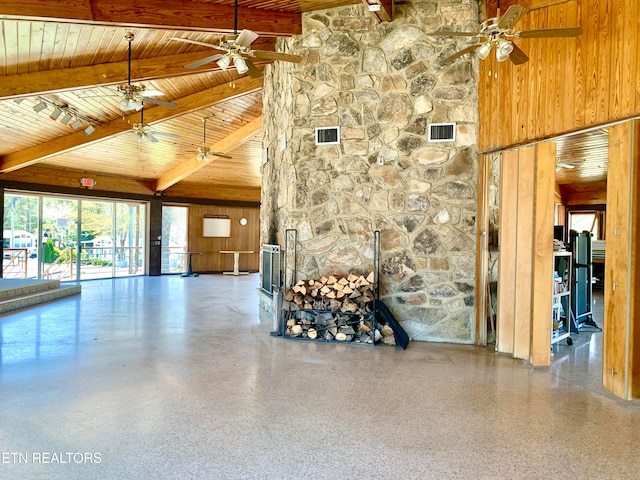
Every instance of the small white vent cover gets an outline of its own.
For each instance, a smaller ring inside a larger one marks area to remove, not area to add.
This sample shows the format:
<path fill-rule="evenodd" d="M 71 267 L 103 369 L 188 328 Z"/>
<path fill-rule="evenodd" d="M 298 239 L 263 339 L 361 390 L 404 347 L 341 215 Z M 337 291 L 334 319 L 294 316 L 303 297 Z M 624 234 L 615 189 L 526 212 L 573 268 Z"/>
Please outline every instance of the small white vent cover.
<path fill-rule="evenodd" d="M 433 124 L 429 124 L 428 137 L 428 142 L 455 142 L 456 130 L 456 123 L 435 123 Z"/>
<path fill-rule="evenodd" d="M 315 130 L 315 144 L 318 145 L 340 144 L 340 126 L 333 126 L 331 127 L 317 127 Z"/>

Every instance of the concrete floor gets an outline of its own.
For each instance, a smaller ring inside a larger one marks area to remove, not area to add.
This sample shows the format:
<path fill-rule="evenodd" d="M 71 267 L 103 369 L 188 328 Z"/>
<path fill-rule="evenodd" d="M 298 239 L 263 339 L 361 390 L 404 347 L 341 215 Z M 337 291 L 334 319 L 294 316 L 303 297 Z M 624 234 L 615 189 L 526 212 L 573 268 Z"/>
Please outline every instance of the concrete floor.
<path fill-rule="evenodd" d="M 560 346 L 551 368 L 533 368 L 489 348 L 412 342 L 406 352 L 392 348 L 305 342 L 269 336 L 273 321 L 259 310 L 257 296 L 258 274 L 241 277 L 205 275 L 195 278 L 172 276 L 89 281 L 82 284 L 82 295 L 0 317 L 0 479 L 477 479 L 640 479 L 640 402 L 622 402 L 606 392 L 600 384 L 601 333 L 580 333 L 573 347 Z"/>

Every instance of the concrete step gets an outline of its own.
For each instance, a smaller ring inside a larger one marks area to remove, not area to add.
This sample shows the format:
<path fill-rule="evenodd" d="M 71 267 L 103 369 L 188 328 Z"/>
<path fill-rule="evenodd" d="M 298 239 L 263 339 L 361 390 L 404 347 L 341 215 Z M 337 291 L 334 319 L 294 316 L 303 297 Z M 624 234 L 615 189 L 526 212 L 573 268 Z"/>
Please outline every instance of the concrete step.
<path fill-rule="evenodd" d="M 52 301 L 81 293 L 81 285 L 69 285 L 61 286 L 58 280 L 45 281 L 33 280 L 24 280 L 0 279 L 0 314 Z"/>
<path fill-rule="evenodd" d="M 60 287 L 60 281 L 58 280 L 17 279 L 0 279 L 0 301 L 45 291 L 58 288 Z"/>

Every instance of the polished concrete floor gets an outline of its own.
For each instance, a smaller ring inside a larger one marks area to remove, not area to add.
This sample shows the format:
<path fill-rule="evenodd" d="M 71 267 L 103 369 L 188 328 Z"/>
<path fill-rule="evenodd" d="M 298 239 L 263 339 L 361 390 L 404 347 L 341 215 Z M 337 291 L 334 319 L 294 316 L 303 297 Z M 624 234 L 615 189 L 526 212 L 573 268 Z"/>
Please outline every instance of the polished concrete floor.
<path fill-rule="evenodd" d="M 601 333 L 580 333 L 573 347 L 561 346 L 555 354 L 553 367 L 536 369 L 485 347 L 411 342 L 408 349 L 305 342 L 269 336 L 273 321 L 259 310 L 257 295 L 258 274 L 241 277 L 205 275 L 195 278 L 168 276 L 83 282 L 82 295 L 0 317 L 0 479 L 502 479 L 640 479 L 640 402 L 624 402 L 607 393 L 600 385 Z"/>

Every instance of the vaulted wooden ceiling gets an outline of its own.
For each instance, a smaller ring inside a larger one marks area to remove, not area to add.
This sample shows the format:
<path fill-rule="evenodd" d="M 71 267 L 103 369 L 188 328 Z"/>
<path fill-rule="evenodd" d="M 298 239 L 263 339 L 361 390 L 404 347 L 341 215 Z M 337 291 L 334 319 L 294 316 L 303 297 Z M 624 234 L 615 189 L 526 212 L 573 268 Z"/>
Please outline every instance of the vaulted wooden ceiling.
<path fill-rule="evenodd" d="M 174 196 L 260 201 L 262 80 L 238 76 L 233 69 L 221 71 L 215 62 L 190 71 L 184 65 L 217 52 L 206 47 L 169 40 L 178 37 L 216 44 L 223 35 L 234 31 L 234 0 L 201 0 L 125 2 L 118 0 L 0 0 L 0 180 L 79 187 L 79 178 L 86 176 L 98 179 L 97 189 L 151 194 L 159 191 Z M 356 0 L 239 0 L 237 29 L 250 28 L 261 35 L 251 46 L 263 50 L 274 50 L 275 39 L 301 33 L 301 13 L 360 2 Z M 116 87 L 128 81 L 128 51 L 127 32 L 133 32 L 131 82 L 164 92 L 162 99 L 179 104 L 177 109 L 151 105 L 145 107 L 144 119 L 157 133 L 158 143 L 139 142 L 130 128 L 141 119 L 139 112 L 121 112 Z M 587 161 L 573 169 L 558 169 L 559 183 L 595 181 L 597 175 L 606 179 L 606 158 L 596 154 L 607 138 L 597 133 L 563 139 L 559 145 L 561 160 L 570 160 L 575 143 Z M 50 118 L 54 104 L 67 106 L 83 123 L 76 131 Z M 197 149 L 203 145 L 203 117 L 207 117 L 207 147 L 231 155 L 232 159 L 217 158 L 210 163 L 196 161 Z M 548 0 L 502 0 L 502 12 L 513 2 L 540 9 Z M 496 15 L 497 0 L 487 0 L 485 15 Z M 42 100 L 48 107 L 37 113 L 33 107 Z M 88 124 L 95 126 L 95 131 L 87 136 L 83 132 Z M 179 135 L 178 139 L 161 136 L 162 132 Z M 391 0 L 365 0 L 369 3 L 387 3 Z M 255 61 L 259 69 L 264 69 L 266 61 Z"/>
<path fill-rule="evenodd" d="M 166 192 L 180 196 L 199 196 L 237 200 L 260 201 L 262 80 L 238 75 L 234 69 L 223 71 L 213 62 L 189 71 L 184 65 L 217 52 L 206 47 L 169 40 L 178 37 L 217 44 L 222 35 L 234 32 L 234 2 L 205 0 L 124 2 L 117 0 L 31 0 L 27 2 L 0 0 L 0 180 L 40 183 L 76 187 L 81 176 L 99 178 L 96 188 L 144 193 Z M 248 28 L 260 34 L 251 48 L 274 51 L 275 38 L 301 33 L 301 12 L 356 3 L 352 0 L 308 1 L 239 0 L 237 31 Z M 128 41 L 124 38 L 127 32 L 133 33 L 131 72 L 131 82 L 165 93 L 160 99 L 176 103 L 176 109 L 146 103 L 143 120 L 156 132 L 157 143 L 140 142 L 131 129 L 141 118 L 140 111 L 121 112 L 117 86 L 128 82 Z M 231 155 L 232 159 L 218 157 L 209 164 L 196 160 L 197 148 L 203 145 L 203 117 L 207 117 L 206 145 L 213 150 Z M 56 105 L 65 106 L 83 124 L 75 129 L 49 118 Z M 48 107 L 36 113 L 34 107 L 42 101 Z M 89 124 L 96 128 L 89 136 L 83 132 Z M 257 60 L 255 65 L 262 70 L 267 62 Z M 180 138 L 166 137 L 162 133 L 178 134 Z"/>

